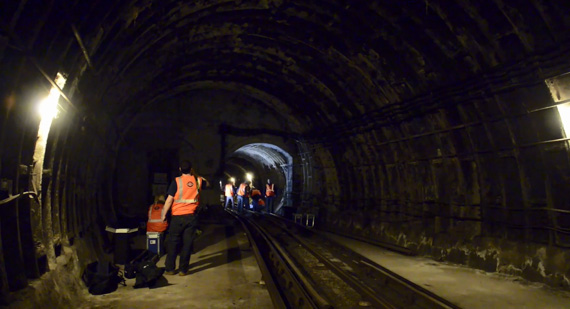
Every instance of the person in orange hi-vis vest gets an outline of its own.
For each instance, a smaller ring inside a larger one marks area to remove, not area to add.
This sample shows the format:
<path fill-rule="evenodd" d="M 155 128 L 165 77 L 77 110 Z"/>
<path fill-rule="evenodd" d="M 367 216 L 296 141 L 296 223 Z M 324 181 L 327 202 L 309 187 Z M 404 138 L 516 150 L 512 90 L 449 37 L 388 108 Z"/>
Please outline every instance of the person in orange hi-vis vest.
<path fill-rule="evenodd" d="M 226 184 L 223 189 L 225 197 L 224 209 L 233 209 L 234 204 L 234 200 L 233 199 L 236 193 L 236 189 L 232 180 L 229 180 Z M 221 185 L 221 180 L 220 183 Z"/>
<path fill-rule="evenodd" d="M 262 195 L 260 190 L 254 187 L 252 187 L 251 194 L 253 210 L 255 211 L 259 211 L 260 209 L 259 204 L 260 198 L 261 200 Z"/>
<path fill-rule="evenodd" d="M 168 222 L 162 220 L 161 216 L 165 201 L 164 195 L 160 195 L 155 197 L 155 202 L 149 208 L 148 215 L 147 228 L 147 232 L 164 232 L 168 227 Z"/>
<path fill-rule="evenodd" d="M 249 201 L 250 188 L 249 184 L 251 182 L 247 181 L 240 184 L 237 194 L 238 196 L 238 212 L 242 214 L 243 208 L 244 207 L 248 207 Z"/>
<path fill-rule="evenodd" d="M 197 211 L 200 192 L 204 178 L 192 174 L 192 166 L 189 161 L 185 160 L 180 163 L 179 169 L 182 175 L 173 180 L 168 189 L 166 202 L 162 212 L 161 219 L 165 222 L 168 211 L 171 210 L 171 219 L 169 227 L 169 239 L 167 245 L 167 257 L 165 263 L 165 275 L 173 275 L 177 273 L 182 276 L 189 275 L 189 264 L 192 251 L 192 246 L 197 225 L 196 211 Z M 180 253 L 179 266 L 176 270 L 176 259 L 178 255 L 178 249 L 180 244 L 182 244 Z"/>
<path fill-rule="evenodd" d="M 162 220 L 161 216 L 165 201 L 164 195 L 159 195 L 155 197 L 155 201 L 149 208 L 148 215 L 147 228 L 147 232 L 158 232 L 160 240 L 159 241 L 160 248 L 159 251 L 161 254 L 165 252 L 164 247 L 165 232 L 168 227 L 168 222 Z"/>
<path fill-rule="evenodd" d="M 271 213 L 274 211 L 273 207 L 275 196 L 276 198 L 275 187 L 273 183 L 272 183 L 270 179 L 267 179 L 266 189 L 265 191 L 266 209 L 267 213 Z"/>

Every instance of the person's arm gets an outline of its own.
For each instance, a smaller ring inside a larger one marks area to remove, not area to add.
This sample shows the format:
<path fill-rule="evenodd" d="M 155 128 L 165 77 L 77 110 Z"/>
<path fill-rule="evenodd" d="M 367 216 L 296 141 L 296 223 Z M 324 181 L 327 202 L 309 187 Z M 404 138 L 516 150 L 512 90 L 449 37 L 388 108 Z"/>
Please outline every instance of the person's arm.
<path fill-rule="evenodd" d="M 161 217 L 162 221 L 166 221 L 166 215 L 168 212 L 173 203 L 173 196 L 169 195 L 168 194 L 167 200 L 166 198 L 165 204 L 162 211 Z"/>
<path fill-rule="evenodd" d="M 201 177 L 203 182 L 205 182 L 207 188 L 211 187 L 210 186 L 210 183 L 209 182 L 206 178 L 202 177 Z"/>
<path fill-rule="evenodd" d="M 175 180 L 173 180 L 170 185 L 168 189 L 166 194 L 167 198 L 165 202 L 165 206 L 164 206 L 161 214 L 161 218 L 164 222 L 166 220 L 166 216 L 173 203 L 173 198 L 176 194 L 177 190 L 177 185 Z"/>

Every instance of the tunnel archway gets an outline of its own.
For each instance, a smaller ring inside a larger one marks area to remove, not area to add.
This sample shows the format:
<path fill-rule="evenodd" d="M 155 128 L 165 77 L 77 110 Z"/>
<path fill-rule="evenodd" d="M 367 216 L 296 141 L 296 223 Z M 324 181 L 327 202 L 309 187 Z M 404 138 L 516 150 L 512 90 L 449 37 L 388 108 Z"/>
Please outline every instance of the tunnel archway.
<path fill-rule="evenodd" d="M 264 192 L 267 179 L 271 179 L 277 189 L 277 198 L 274 211 L 279 212 L 283 206 L 290 206 L 292 202 L 293 178 L 293 158 L 287 151 L 276 145 L 268 143 L 252 143 L 241 146 L 230 154 L 226 162 L 226 169 L 223 174 L 227 177 L 235 177 L 238 185 L 241 179 L 243 182 L 245 173 L 249 172 L 253 172 L 254 177 L 251 183 Z"/>

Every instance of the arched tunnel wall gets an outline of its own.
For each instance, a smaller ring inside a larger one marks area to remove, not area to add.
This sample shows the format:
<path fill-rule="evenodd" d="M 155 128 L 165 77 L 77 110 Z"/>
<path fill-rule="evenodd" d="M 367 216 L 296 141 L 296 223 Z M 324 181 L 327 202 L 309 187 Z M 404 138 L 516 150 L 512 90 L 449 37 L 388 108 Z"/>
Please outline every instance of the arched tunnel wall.
<path fill-rule="evenodd" d="M 570 287 L 569 244 L 569 182 L 568 137 L 563 131 L 557 106 L 567 100 L 553 100 L 544 80 L 570 72 L 570 1 L 400 1 L 291 1 L 90 1 L 71 0 L 63 1 L 12 1 L 0 3 L 0 96 L 2 100 L 0 143 L 1 215 L 0 300 L 35 283 L 43 275 L 58 279 L 54 272 L 77 275 L 88 262 L 110 253 L 109 235 L 102 228 L 117 218 L 120 206 L 148 204 L 148 194 L 136 196 L 146 183 L 128 184 L 129 175 L 150 179 L 149 163 L 156 152 L 164 151 L 168 158 L 190 157 L 200 175 L 223 178 L 225 161 L 243 162 L 231 156 L 242 146 L 265 142 L 280 147 L 292 156 L 291 207 L 318 214 L 318 226 L 406 246 L 431 257 L 489 271 L 503 272 L 565 288 Z M 41 161 L 36 158 L 39 119 L 35 104 L 53 88 L 58 71 L 68 77 L 59 100 L 60 115 L 53 122 Z M 213 203 L 220 195 L 213 190 L 204 197 Z M 39 177 L 41 187 L 33 186 Z"/>
<path fill-rule="evenodd" d="M 421 116 L 419 110 L 397 124 L 372 125 L 364 124 L 351 130 L 350 137 L 313 146 L 317 172 L 321 175 L 322 184 L 319 201 L 315 204 L 322 224 L 333 230 L 398 244 L 434 258 L 463 264 L 487 271 L 508 273 L 561 286 L 568 285 L 568 236 L 569 204 L 564 187 L 568 179 L 569 164 L 567 146 L 558 112 L 543 78 L 537 78 L 538 73 L 530 69 L 518 76 L 520 82 L 513 84 L 511 78 L 504 82 L 490 83 L 472 94 L 464 92 L 448 101 L 432 102 L 436 106 Z"/>

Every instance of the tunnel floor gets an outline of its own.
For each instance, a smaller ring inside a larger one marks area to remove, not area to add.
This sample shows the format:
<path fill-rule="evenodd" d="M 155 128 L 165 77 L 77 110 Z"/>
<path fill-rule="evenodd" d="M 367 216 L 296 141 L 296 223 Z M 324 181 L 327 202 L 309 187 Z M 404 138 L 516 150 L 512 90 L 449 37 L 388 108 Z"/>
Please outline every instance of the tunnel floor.
<path fill-rule="evenodd" d="M 264 285 L 260 284 L 261 274 L 253 252 L 250 247 L 246 236 L 238 225 L 234 225 L 230 224 L 214 224 L 202 225 L 203 233 L 194 243 L 196 253 L 191 255 L 190 276 L 164 275 L 153 288 L 142 288 L 134 289 L 135 279 L 126 279 L 126 286 L 119 286 L 118 290 L 109 294 L 96 296 L 90 294 L 83 308 L 273 308 L 269 294 Z M 133 242 L 132 249 L 141 249 L 145 247 L 145 235 L 140 235 Z M 165 255 L 156 265 L 164 268 Z"/>
<path fill-rule="evenodd" d="M 218 219 L 199 226 L 205 232 L 195 240 L 195 252 L 191 257 L 190 276 L 164 276 L 154 288 L 134 289 L 135 279 L 127 279 L 126 284 L 113 293 L 99 296 L 89 295 L 87 301 L 82 308 L 250 308 L 273 308 L 269 293 L 261 281 L 261 272 L 249 244 L 247 237 L 239 224 L 231 219 L 222 215 L 223 220 Z M 406 256 L 355 240 L 331 234 L 326 234 L 331 238 L 384 267 L 463 308 L 567 308 L 570 301 L 570 292 L 554 289 L 542 284 L 528 282 L 518 277 L 486 272 L 452 264 L 438 262 L 428 258 Z M 143 234 L 134 238 L 133 249 L 144 249 L 146 240 Z M 165 256 L 158 263 L 158 267 L 164 267 Z"/>
<path fill-rule="evenodd" d="M 553 289 L 543 284 L 529 283 L 518 277 L 486 272 L 458 265 L 438 262 L 427 258 L 406 256 L 386 250 L 355 240 L 327 233 L 328 236 L 380 265 L 438 295 L 463 308 L 568 308 L 570 303 L 570 293 L 566 291 Z"/>

